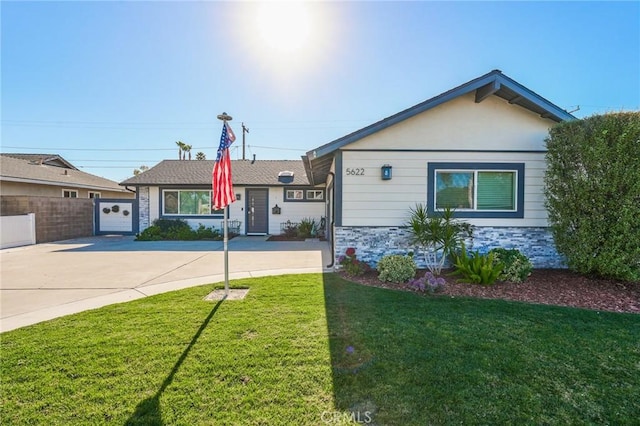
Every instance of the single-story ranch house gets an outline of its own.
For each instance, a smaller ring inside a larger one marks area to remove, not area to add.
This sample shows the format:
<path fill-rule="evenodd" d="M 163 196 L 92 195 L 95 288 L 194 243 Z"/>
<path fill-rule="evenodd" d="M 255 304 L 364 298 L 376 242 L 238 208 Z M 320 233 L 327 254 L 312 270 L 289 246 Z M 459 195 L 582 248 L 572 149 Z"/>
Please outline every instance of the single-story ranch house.
<path fill-rule="evenodd" d="M 545 139 L 551 126 L 576 117 L 498 71 L 494 70 L 437 96 L 343 137 L 311 150 L 299 161 L 234 161 L 232 165 L 234 186 L 240 199 L 230 207 L 230 219 L 243 221 L 241 233 L 280 234 L 280 224 L 289 220 L 296 222 L 305 217 L 326 217 L 326 235 L 331 242 L 336 260 L 349 247 L 356 247 L 359 259 L 375 264 L 383 255 L 409 252 L 407 224 L 411 209 L 421 202 L 432 215 L 447 206 L 456 205 L 455 216 L 474 225 L 474 248 L 517 248 L 530 258 L 536 267 L 561 267 L 563 263 L 554 246 L 544 205 Z M 205 219 L 221 219 L 221 212 L 211 212 L 209 197 L 212 161 L 176 161 L 162 161 L 153 168 L 120 184 L 136 187 L 140 210 L 140 229 L 145 229 L 156 217 L 186 217 L 195 225 Z M 200 200 L 197 207 L 181 200 L 186 197 Z"/>
<path fill-rule="evenodd" d="M 324 184 L 315 186 L 310 185 L 302 160 L 232 160 L 231 165 L 234 190 L 237 200 L 229 206 L 229 223 L 241 234 L 253 235 L 280 234 L 286 223 L 298 223 L 304 219 L 314 219 L 318 224 L 325 215 L 325 193 Z M 121 183 L 126 186 L 136 188 L 139 208 L 139 231 L 144 230 L 158 218 L 183 218 L 194 228 L 201 224 L 208 227 L 221 228 L 223 210 L 213 210 L 211 205 L 212 175 L 215 160 L 165 160 L 148 170 Z"/>

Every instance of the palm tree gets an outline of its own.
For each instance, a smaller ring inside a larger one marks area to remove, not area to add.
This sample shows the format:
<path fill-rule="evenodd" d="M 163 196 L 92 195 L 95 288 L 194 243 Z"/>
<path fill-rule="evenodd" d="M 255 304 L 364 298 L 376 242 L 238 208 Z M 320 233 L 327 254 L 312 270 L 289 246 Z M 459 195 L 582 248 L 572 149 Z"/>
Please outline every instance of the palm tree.
<path fill-rule="evenodd" d="M 180 141 L 176 141 L 176 144 L 179 148 L 179 154 L 178 159 L 181 160 L 182 158 L 182 153 L 184 150 L 185 145 L 184 142 Z"/>
<path fill-rule="evenodd" d="M 192 145 L 184 144 L 183 149 L 186 152 L 184 153 L 188 153 L 188 159 L 191 160 L 191 153 Z M 183 159 L 185 159 L 184 157 Z"/>
<path fill-rule="evenodd" d="M 206 160 L 206 156 L 204 152 L 197 152 L 195 158 L 197 160 Z"/>

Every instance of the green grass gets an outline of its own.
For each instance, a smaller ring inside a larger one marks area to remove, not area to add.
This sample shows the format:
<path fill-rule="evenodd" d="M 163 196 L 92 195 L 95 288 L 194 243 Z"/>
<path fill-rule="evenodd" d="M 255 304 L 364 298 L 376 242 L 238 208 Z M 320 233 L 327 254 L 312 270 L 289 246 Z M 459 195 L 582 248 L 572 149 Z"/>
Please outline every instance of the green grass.
<path fill-rule="evenodd" d="M 282 276 L 233 281 L 232 286 L 251 288 L 245 301 L 204 302 L 202 298 L 216 286 L 203 286 L 98 309 L 5 333 L 1 337 L 0 423 L 5 424 L 239 424 L 335 424 L 352 418 L 381 425 L 477 424 L 634 424 L 640 416 L 640 316 L 489 300 L 424 296 L 352 284 L 330 274 Z"/>

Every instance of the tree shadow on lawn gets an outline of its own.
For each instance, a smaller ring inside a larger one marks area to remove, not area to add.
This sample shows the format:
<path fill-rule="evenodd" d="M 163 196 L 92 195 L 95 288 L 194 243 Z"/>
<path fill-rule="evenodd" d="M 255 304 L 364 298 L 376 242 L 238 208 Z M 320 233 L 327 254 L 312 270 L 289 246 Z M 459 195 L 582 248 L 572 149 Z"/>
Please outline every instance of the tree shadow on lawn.
<path fill-rule="evenodd" d="M 213 308 L 193 337 L 191 341 L 175 364 L 171 371 L 158 390 L 155 395 L 140 402 L 137 406 L 135 411 L 124 424 L 126 425 L 163 425 L 160 403 L 160 398 L 165 390 L 172 382 L 176 374 L 200 336 L 211 320 L 225 299 L 223 297 Z"/>

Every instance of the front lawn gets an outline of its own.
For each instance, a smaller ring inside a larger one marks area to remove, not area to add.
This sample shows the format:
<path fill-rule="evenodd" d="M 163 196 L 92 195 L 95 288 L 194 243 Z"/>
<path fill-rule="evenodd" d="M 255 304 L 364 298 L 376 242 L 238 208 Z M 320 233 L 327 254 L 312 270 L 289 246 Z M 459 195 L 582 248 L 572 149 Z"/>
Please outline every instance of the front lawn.
<path fill-rule="evenodd" d="M 216 286 L 210 285 L 169 293 L 86 312 L 2 334 L 0 369 L 0 418 L 3 424 L 336 424 L 350 419 L 388 425 L 463 423 L 509 424 L 633 424 L 640 416 L 640 316 L 470 298 L 433 297 L 348 283 L 333 273 L 258 278 L 234 281 L 231 286 L 251 288 L 246 300 L 214 303 L 201 300 Z"/>

